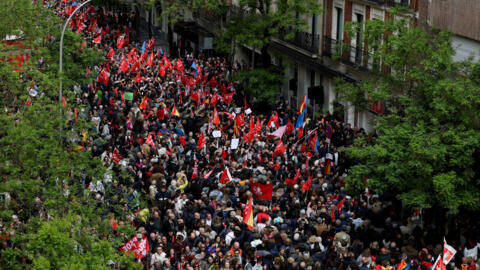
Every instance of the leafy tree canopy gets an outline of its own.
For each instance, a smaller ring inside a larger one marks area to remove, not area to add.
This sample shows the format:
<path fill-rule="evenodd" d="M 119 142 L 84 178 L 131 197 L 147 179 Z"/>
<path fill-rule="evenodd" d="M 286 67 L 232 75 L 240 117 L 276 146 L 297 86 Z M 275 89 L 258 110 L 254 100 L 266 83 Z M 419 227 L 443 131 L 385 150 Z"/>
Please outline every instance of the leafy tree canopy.
<path fill-rule="evenodd" d="M 449 33 L 435 29 L 426 29 L 413 26 L 404 20 L 394 20 L 390 18 L 384 22 L 376 20 L 367 21 L 364 25 L 353 24 L 349 29 L 349 36 L 355 36 L 359 29 L 363 29 L 362 35 L 370 51 L 369 59 L 373 64 L 369 78 L 359 83 L 341 82 L 336 88 L 341 99 L 366 109 L 373 102 L 381 101 L 387 106 L 387 113 L 376 118 L 375 127 L 378 136 L 372 141 L 363 140 L 347 151 L 349 156 L 359 163 L 352 168 L 347 182 L 350 190 L 360 192 L 366 187 L 385 194 L 395 194 L 406 206 L 418 206 L 426 208 L 439 207 L 455 214 L 461 208 L 478 209 L 480 205 L 479 157 L 480 149 L 480 123 L 478 117 L 480 113 L 480 85 L 479 76 L 480 64 L 470 60 L 455 63 L 451 57 L 455 54 Z"/>

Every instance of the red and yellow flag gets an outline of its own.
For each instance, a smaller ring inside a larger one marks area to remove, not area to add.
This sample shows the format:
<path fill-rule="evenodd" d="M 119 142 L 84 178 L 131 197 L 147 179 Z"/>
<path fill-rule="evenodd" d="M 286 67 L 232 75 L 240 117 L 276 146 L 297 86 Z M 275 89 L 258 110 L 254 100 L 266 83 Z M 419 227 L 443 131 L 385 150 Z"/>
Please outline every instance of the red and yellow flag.
<path fill-rule="evenodd" d="M 253 220 L 253 201 L 252 197 L 250 197 L 245 208 L 244 207 L 243 217 L 243 221 L 247 226 L 249 230 L 252 230 L 254 225 Z"/>

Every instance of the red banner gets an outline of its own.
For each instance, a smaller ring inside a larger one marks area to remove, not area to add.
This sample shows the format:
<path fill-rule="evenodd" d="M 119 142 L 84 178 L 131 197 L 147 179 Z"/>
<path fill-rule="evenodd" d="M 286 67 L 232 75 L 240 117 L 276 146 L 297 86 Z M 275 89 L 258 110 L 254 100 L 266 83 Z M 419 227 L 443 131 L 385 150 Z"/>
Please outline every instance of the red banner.
<path fill-rule="evenodd" d="M 251 191 L 256 198 L 266 199 L 268 200 L 272 200 L 273 189 L 273 185 L 271 184 L 266 184 L 252 183 L 251 186 Z"/>

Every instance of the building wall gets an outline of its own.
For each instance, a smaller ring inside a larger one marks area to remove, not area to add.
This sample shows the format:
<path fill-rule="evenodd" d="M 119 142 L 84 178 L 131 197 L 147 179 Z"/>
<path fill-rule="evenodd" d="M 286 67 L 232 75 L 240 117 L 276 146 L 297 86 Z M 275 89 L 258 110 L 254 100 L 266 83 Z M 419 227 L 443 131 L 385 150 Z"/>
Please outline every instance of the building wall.
<path fill-rule="evenodd" d="M 435 26 L 440 28 L 449 30 L 457 35 L 474 40 L 480 40 L 480 1 L 476 0 L 433 0 L 435 1 L 428 0 L 428 21 L 430 26 Z"/>
<path fill-rule="evenodd" d="M 474 0 L 437 0 L 433 1 L 420 1 L 419 14 L 419 19 L 424 25 L 438 27 L 438 28 L 448 30 L 454 34 L 452 38 L 452 45 L 456 52 L 453 60 L 458 61 L 465 60 L 470 57 L 473 57 L 474 61 L 480 61 L 480 1 Z"/>

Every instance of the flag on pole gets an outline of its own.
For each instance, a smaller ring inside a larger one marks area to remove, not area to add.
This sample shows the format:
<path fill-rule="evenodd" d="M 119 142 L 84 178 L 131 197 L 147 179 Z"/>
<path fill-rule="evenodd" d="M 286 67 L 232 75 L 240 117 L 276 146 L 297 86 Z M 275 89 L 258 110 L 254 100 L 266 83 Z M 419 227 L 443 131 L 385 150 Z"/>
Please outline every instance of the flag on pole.
<path fill-rule="evenodd" d="M 252 230 L 254 225 L 253 220 L 253 201 L 252 197 L 250 197 L 244 209 L 243 214 L 243 221 L 247 226 L 249 230 Z"/>
<path fill-rule="evenodd" d="M 305 119 L 304 120 L 307 110 L 307 94 L 305 94 L 300 105 L 298 114 L 300 115 L 298 116 L 295 128 L 299 128 L 302 126 Z"/>
<path fill-rule="evenodd" d="M 229 171 L 227 167 L 226 167 L 223 172 L 221 177 L 219 181 L 221 184 L 225 184 L 231 181 L 232 179 L 232 178 Z"/>
<path fill-rule="evenodd" d="M 114 57 L 115 56 L 115 52 L 113 48 L 114 47 L 111 47 L 107 55 L 107 58 L 110 59 Z"/>
<path fill-rule="evenodd" d="M 198 140 L 197 144 L 197 148 L 199 149 L 203 148 L 203 147 L 205 144 L 205 137 L 203 132 L 201 132 L 201 133 Z"/>
<path fill-rule="evenodd" d="M 281 140 L 279 140 L 279 142 L 276 147 L 274 151 L 273 155 L 281 155 L 286 151 L 286 147 L 283 144 Z"/>
<path fill-rule="evenodd" d="M 204 175 L 204 178 L 205 180 L 209 178 L 212 174 L 214 170 L 215 169 L 211 169 L 208 173 Z"/>
<path fill-rule="evenodd" d="M 151 146 L 155 149 L 156 149 L 156 146 L 152 138 L 151 132 L 150 134 L 149 132 L 147 139 L 146 138 L 146 143 Z"/>
<path fill-rule="evenodd" d="M 191 179 L 193 180 L 197 178 L 198 176 L 198 171 L 197 162 L 195 162 L 195 163 L 192 174 Z"/>
<path fill-rule="evenodd" d="M 306 191 L 310 190 L 312 186 L 313 182 L 313 177 L 310 175 L 308 178 L 308 179 L 302 186 L 301 190 Z"/>
<path fill-rule="evenodd" d="M 179 117 L 180 117 L 180 113 L 178 111 L 175 106 L 173 106 L 172 113 L 172 115 Z"/>
<path fill-rule="evenodd" d="M 455 255 L 457 251 L 451 246 L 447 244 L 446 240 L 444 237 L 443 254 L 443 261 L 446 266 L 452 259 Z"/>
<path fill-rule="evenodd" d="M 214 123 L 217 127 L 220 123 L 220 121 L 217 109 L 216 110 L 216 106 L 214 109 L 213 118 L 213 125 Z"/>
<path fill-rule="evenodd" d="M 410 264 L 408 264 L 404 261 L 406 260 L 403 260 L 397 265 L 396 270 L 409 270 L 410 268 Z"/>
<path fill-rule="evenodd" d="M 331 167 L 331 161 L 328 159 L 326 163 L 324 174 L 326 175 L 330 175 Z"/>
<path fill-rule="evenodd" d="M 281 139 L 283 136 L 286 130 L 286 125 L 282 126 L 272 133 L 271 132 L 268 136 L 267 134 L 267 140 L 272 139 L 274 137 L 276 137 Z"/>
<path fill-rule="evenodd" d="M 111 216 L 110 218 L 110 222 L 113 230 L 117 229 L 118 227 L 117 221 L 115 220 L 114 216 Z"/>
<path fill-rule="evenodd" d="M 251 187 L 251 191 L 254 197 L 255 196 L 257 198 L 269 200 L 272 200 L 273 189 L 273 185 L 271 184 L 266 184 L 252 183 L 250 187 Z"/>
<path fill-rule="evenodd" d="M 342 200 L 338 203 L 336 207 L 339 212 L 340 212 L 345 202 L 346 198 L 346 196 L 344 196 Z"/>
<path fill-rule="evenodd" d="M 434 270 L 446 270 L 445 264 L 444 264 L 442 259 L 440 255 L 439 255 L 435 263 L 432 267 L 431 269 Z"/>

